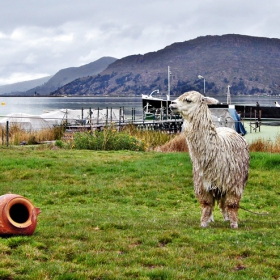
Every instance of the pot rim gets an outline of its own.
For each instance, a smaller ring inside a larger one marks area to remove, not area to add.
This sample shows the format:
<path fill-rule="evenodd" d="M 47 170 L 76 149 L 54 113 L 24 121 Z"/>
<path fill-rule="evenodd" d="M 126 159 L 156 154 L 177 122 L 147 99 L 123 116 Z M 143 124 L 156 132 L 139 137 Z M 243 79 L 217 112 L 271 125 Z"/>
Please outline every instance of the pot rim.
<path fill-rule="evenodd" d="M 11 225 L 12 225 L 17 228 L 25 228 L 29 227 L 32 223 L 31 217 L 32 219 L 32 214 L 34 207 L 30 201 L 23 197 L 15 197 L 8 202 L 5 208 L 6 216 Z M 11 208 L 17 204 L 23 205 L 27 210 L 28 212 L 28 217 L 26 221 L 22 223 L 20 222 L 15 221 L 11 216 L 10 213 Z"/>

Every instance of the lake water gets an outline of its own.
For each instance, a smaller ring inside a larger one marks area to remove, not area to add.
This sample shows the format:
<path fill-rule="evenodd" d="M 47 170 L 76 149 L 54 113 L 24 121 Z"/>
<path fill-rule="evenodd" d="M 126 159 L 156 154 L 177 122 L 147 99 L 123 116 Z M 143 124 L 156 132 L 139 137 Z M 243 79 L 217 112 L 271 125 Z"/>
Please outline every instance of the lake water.
<path fill-rule="evenodd" d="M 131 114 L 133 108 L 135 108 L 137 114 L 142 114 L 142 102 L 141 97 L 118 97 L 114 98 L 110 97 L 0 97 L 0 116 L 4 116 L 8 114 L 15 113 L 25 113 L 35 115 L 39 115 L 47 111 L 59 109 L 82 109 L 86 110 L 99 108 L 104 109 L 109 108 L 118 109 L 123 106 L 125 110 L 125 114 Z"/>
<path fill-rule="evenodd" d="M 47 111 L 59 109 L 80 109 L 89 110 L 89 108 L 94 109 L 100 108 L 101 109 L 107 108 L 119 109 L 120 107 L 124 107 L 124 111 L 126 115 L 130 115 L 134 107 L 136 115 L 142 115 L 142 101 L 141 97 L 0 97 L 0 116 L 4 116 L 13 113 L 25 113 L 35 115 L 39 115 Z M 257 100 L 261 106 L 274 106 L 274 102 L 277 101 L 280 103 L 280 97 L 277 98 L 273 97 L 244 97 L 232 96 L 232 104 L 237 104 L 241 105 L 244 104 L 254 106 Z M 218 98 L 220 102 L 226 103 L 226 95 Z"/>

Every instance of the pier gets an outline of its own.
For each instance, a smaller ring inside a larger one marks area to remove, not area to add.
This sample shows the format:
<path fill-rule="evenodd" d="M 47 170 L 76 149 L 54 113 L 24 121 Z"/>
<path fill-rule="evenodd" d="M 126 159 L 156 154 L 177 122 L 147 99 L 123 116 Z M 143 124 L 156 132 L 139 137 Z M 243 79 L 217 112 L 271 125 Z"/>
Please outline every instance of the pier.
<path fill-rule="evenodd" d="M 72 122 L 69 123 L 66 117 L 65 122 L 66 130 L 75 132 L 78 131 L 90 131 L 101 130 L 105 128 L 103 127 L 114 126 L 118 130 L 122 130 L 122 128 L 128 125 L 133 125 L 137 127 L 137 129 L 143 130 L 147 130 L 162 131 L 169 133 L 177 133 L 181 131 L 183 122 L 181 118 L 179 119 L 171 115 L 165 120 L 163 117 L 155 119 L 145 119 L 143 115 L 136 115 L 136 110 L 132 107 L 131 116 L 124 116 L 124 108 L 120 107 L 119 109 L 108 108 L 101 110 L 99 108 L 93 111 L 89 108 L 89 118 L 78 120 L 76 120 L 76 124 Z M 82 116 L 84 115 L 84 111 L 82 109 Z"/>

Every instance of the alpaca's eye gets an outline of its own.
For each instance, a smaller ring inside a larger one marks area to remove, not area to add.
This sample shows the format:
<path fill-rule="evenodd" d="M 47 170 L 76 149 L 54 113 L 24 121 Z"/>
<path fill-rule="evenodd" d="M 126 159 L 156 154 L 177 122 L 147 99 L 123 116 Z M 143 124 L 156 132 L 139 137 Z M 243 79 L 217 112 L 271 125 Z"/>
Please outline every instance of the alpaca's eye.
<path fill-rule="evenodd" d="M 189 100 L 191 99 L 185 98 L 185 100 L 187 103 L 191 103 L 193 101 Z"/>

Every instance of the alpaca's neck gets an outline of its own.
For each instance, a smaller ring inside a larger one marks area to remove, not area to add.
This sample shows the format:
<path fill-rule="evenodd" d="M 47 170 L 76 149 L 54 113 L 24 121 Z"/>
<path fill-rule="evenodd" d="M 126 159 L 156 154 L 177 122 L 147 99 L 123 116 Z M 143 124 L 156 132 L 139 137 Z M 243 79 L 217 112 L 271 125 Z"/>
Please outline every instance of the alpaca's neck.
<path fill-rule="evenodd" d="M 200 106 L 197 110 L 193 111 L 191 115 L 184 121 L 185 131 L 186 136 L 189 147 L 193 154 L 194 153 L 198 152 L 199 154 L 207 152 L 217 145 L 218 139 L 216 128 L 213 122 L 210 110 L 206 107 Z"/>

